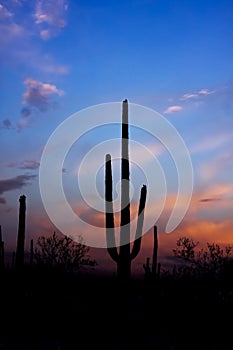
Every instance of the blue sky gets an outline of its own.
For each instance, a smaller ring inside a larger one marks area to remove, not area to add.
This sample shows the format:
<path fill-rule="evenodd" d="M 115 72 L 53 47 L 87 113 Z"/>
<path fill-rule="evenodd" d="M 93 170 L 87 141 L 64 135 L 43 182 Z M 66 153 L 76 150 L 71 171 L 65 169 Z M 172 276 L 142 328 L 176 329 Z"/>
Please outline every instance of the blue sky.
<path fill-rule="evenodd" d="M 142 0 L 128 1 L 66 1 L 60 0 L 38 1 L 9 0 L 0 2 L 0 88 L 1 96 L 0 119 L 1 172 L 0 185 L 0 212 L 2 229 L 9 249 L 14 249 L 17 224 L 18 198 L 22 193 L 26 194 L 28 203 L 28 238 L 54 230 L 42 205 L 38 182 L 39 167 L 43 149 L 52 132 L 70 115 L 90 106 L 112 102 L 119 102 L 127 98 L 130 102 L 148 107 L 163 115 L 177 130 L 186 143 L 192 159 L 194 172 L 194 192 L 189 210 L 185 218 L 174 234 L 168 237 L 161 234 L 161 251 L 167 254 L 179 235 L 185 233 L 199 239 L 228 243 L 233 242 L 232 221 L 233 195 L 233 132 L 233 1 L 193 1 Z M 100 129 L 82 139 L 77 147 L 81 152 L 79 156 L 99 142 L 117 135 L 117 129 Z M 161 230 L 175 193 L 175 182 L 171 163 L 163 154 L 159 159 L 166 174 L 168 186 L 168 199 L 161 221 Z M 72 200 L 72 189 L 68 185 L 73 181 L 71 169 L 77 162 L 74 145 L 74 156 L 70 155 L 67 160 L 67 196 Z M 152 139 L 132 129 L 132 135 L 136 140 L 152 145 Z M 145 249 L 151 246 L 145 243 Z"/>

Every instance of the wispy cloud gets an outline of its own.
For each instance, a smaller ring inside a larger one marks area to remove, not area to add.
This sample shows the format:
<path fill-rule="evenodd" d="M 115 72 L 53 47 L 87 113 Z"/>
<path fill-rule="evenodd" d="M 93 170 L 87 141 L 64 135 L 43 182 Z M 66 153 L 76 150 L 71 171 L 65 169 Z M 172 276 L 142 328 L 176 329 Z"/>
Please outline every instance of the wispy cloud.
<path fill-rule="evenodd" d="M 164 111 L 164 114 L 172 114 L 172 113 L 181 111 L 183 108 L 182 106 L 178 105 L 174 105 L 169 107 Z"/>
<path fill-rule="evenodd" d="M 230 141 L 232 141 L 232 136 L 230 133 L 226 133 L 216 134 L 215 132 L 215 134 L 208 136 L 198 140 L 198 142 L 197 142 L 190 147 L 190 152 L 194 154 L 196 153 L 200 153 L 212 151 L 217 149 L 220 148 L 225 145 Z"/>
<path fill-rule="evenodd" d="M 0 179 L 0 195 L 8 191 L 17 190 L 15 189 L 20 189 L 25 186 L 31 183 L 29 182 L 37 177 L 35 176 L 37 175 L 28 175 L 24 174 L 26 175 L 20 175 L 12 178 L 4 179 Z M 0 203 L 4 204 L 6 202 L 5 198 L 1 196 L 0 199 Z"/>
<path fill-rule="evenodd" d="M 5 119 L 2 121 L 1 121 L 0 125 L 0 129 L 10 129 L 12 128 L 12 124 L 10 120 L 10 119 L 7 118 Z"/>
<path fill-rule="evenodd" d="M 7 19 L 13 16 L 13 13 L 9 11 L 6 7 L 1 4 L 0 5 L 0 20 Z"/>
<path fill-rule="evenodd" d="M 41 39 L 46 40 L 50 39 L 52 37 L 56 36 L 60 31 L 66 25 L 65 14 L 68 8 L 68 3 L 64 0 L 39 0 L 36 4 L 35 15 L 34 13 L 35 19 L 35 23 L 39 26 L 40 30 L 40 35 Z"/>
<path fill-rule="evenodd" d="M 207 95 L 211 94 L 215 92 L 215 90 L 203 89 L 202 89 L 198 91 L 198 94 L 201 95 Z"/>
<path fill-rule="evenodd" d="M 222 200 L 221 198 L 215 197 L 211 197 L 207 198 L 203 198 L 198 201 L 205 203 L 212 202 L 216 202 Z"/>
<path fill-rule="evenodd" d="M 24 30 L 22 26 L 16 22 L 14 17 L 14 13 L 9 10 L 5 5 L 1 4 L 0 5 L 0 35 L 1 45 L 2 47 L 4 43 L 9 44 L 13 41 L 11 40 L 17 39 L 20 37 L 24 34 Z"/>
<path fill-rule="evenodd" d="M 227 176 L 229 173 L 228 177 L 232 172 L 233 164 L 233 154 L 231 153 L 224 153 L 220 155 L 216 157 L 215 157 L 207 162 L 203 163 L 198 169 L 201 180 L 207 182 L 221 175 L 222 176 Z"/>
<path fill-rule="evenodd" d="M 194 93 L 193 92 L 191 93 L 186 93 L 181 97 L 180 98 L 181 101 L 184 101 L 196 99 L 207 95 L 213 94 L 216 91 L 214 90 L 204 89 L 200 89 L 200 90 Z"/>
<path fill-rule="evenodd" d="M 198 98 L 198 94 L 194 93 L 187 93 L 183 95 L 180 99 L 182 101 L 184 101 L 196 98 L 197 96 Z"/>
<path fill-rule="evenodd" d="M 213 203 L 213 206 L 216 207 L 216 202 L 219 209 L 219 210 L 224 208 L 224 209 L 233 207 L 232 199 L 233 195 L 233 185 L 229 184 L 218 183 L 214 185 L 210 185 L 204 188 L 199 188 L 193 195 L 190 210 L 195 211 L 200 210 L 204 214 L 203 209 L 204 211 L 204 206 L 203 208 L 202 204 L 205 205 L 205 203 Z"/>
<path fill-rule="evenodd" d="M 10 168 L 15 168 L 27 170 L 34 170 L 38 168 L 39 168 L 40 164 L 41 163 L 35 160 L 22 160 L 24 161 L 16 162 L 11 162 L 6 165 Z"/>
<path fill-rule="evenodd" d="M 43 71 L 49 73 L 60 75 L 66 75 L 68 74 L 70 69 L 69 68 L 68 66 L 64 65 L 49 63 L 45 62 L 44 64 L 40 64 L 38 68 Z"/>
<path fill-rule="evenodd" d="M 46 55 L 42 53 L 39 47 L 35 45 L 35 40 L 39 35 L 43 40 L 47 40 L 53 36 L 58 35 L 62 28 L 66 25 L 65 14 L 67 11 L 67 5 L 65 1 L 57 0 L 40 1 L 35 0 L 28 6 L 26 1 L 20 1 L 12 0 L 4 1 L 0 3 L 0 39 L 1 43 L 0 48 L 1 61 L 8 65 L 13 64 L 14 66 L 17 60 L 17 64 L 24 65 L 38 71 L 51 74 L 62 75 L 68 74 L 70 68 L 64 64 L 59 64 L 47 51 Z"/>

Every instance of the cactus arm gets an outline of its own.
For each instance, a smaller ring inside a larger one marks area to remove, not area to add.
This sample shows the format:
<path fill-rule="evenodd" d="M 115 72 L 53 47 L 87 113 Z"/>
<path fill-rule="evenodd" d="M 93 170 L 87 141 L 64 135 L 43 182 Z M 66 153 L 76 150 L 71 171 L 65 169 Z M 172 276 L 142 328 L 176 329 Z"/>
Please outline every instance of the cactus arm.
<path fill-rule="evenodd" d="M 144 213 L 146 198 L 147 190 L 146 185 L 143 185 L 141 189 L 140 201 L 139 205 L 138 216 L 136 232 L 135 238 L 132 251 L 130 255 L 130 259 L 133 260 L 138 254 L 140 250 L 141 246 L 142 234 L 142 230 L 144 218 Z"/>
<path fill-rule="evenodd" d="M 111 158 L 110 154 L 106 154 L 105 169 L 105 201 L 106 209 L 105 214 L 106 228 L 106 235 L 107 249 L 110 256 L 115 262 L 117 262 L 119 257 L 118 254 L 115 241 L 114 218 L 113 208 L 112 195 L 112 175 Z"/>

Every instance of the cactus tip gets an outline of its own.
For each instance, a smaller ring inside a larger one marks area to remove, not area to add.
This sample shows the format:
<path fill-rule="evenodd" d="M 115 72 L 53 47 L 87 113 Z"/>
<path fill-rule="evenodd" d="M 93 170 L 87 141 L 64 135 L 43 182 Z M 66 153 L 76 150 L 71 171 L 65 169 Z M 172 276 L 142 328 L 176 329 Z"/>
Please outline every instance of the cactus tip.
<path fill-rule="evenodd" d="M 111 155 L 110 154 L 106 154 L 106 161 L 110 161 L 111 159 Z"/>

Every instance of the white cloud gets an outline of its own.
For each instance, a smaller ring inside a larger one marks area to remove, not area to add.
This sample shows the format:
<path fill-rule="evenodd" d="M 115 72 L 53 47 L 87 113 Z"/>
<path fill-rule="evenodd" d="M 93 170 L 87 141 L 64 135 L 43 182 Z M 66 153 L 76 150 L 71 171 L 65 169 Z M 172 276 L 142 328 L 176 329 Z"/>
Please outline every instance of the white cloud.
<path fill-rule="evenodd" d="M 202 89 L 194 93 L 185 93 L 180 99 L 181 101 L 185 101 L 199 98 L 200 97 L 201 97 L 211 94 L 215 92 L 214 90 L 204 89 Z"/>
<path fill-rule="evenodd" d="M 171 114 L 175 112 L 181 111 L 183 108 L 183 107 L 178 105 L 174 105 L 169 107 L 164 111 L 164 114 Z"/>
<path fill-rule="evenodd" d="M 202 89 L 198 91 L 198 94 L 201 95 L 207 95 L 211 94 L 215 92 L 214 90 L 211 91 L 207 89 Z"/>

